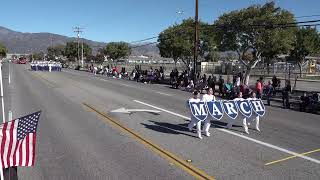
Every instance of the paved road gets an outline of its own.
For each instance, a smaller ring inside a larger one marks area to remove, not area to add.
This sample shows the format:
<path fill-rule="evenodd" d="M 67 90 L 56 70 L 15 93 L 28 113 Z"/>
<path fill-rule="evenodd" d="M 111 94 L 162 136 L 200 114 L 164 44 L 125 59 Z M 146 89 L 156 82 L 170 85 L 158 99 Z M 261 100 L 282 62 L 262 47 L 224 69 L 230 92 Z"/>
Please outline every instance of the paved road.
<path fill-rule="evenodd" d="M 130 136 L 103 120 L 96 114 L 83 107 L 84 102 L 118 120 L 129 128 L 168 151 L 185 160 L 190 159 L 192 165 L 217 179 L 258 179 L 291 179 L 317 179 L 320 175 L 320 152 L 315 152 L 306 156 L 294 158 L 267 166 L 266 163 L 291 156 L 296 153 L 302 153 L 319 149 L 320 143 L 320 123 L 318 115 L 303 113 L 271 107 L 267 109 L 268 113 L 261 121 L 261 134 L 250 128 L 250 135 L 243 135 L 243 130 L 240 126 L 240 122 L 230 131 L 221 128 L 227 121 L 214 122 L 214 127 L 210 128 L 213 136 L 198 140 L 193 132 L 188 132 L 185 127 L 188 122 L 188 111 L 185 107 L 185 101 L 191 94 L 171 89 L 163 85 L 149 85 L 103 77 L 96 77 L 84 72 L 65 70 L 61 73 L 33 72 L 28 70 L 28 66 L 11 64 L 12 83 L 11 96 L 11 103 L 15 118 L 40 109 L 44 110 L 39 125 L 37 165 L 32 168 L 18 168 L 20 179 L 167 179 L 194 179 L 193 175 L 171 163 L 146 147 Z M 130 108 L 157 109 L 161 111 L 160 115 L 144 113 L 122 114 L 110 112 L 121 107 Z"/>

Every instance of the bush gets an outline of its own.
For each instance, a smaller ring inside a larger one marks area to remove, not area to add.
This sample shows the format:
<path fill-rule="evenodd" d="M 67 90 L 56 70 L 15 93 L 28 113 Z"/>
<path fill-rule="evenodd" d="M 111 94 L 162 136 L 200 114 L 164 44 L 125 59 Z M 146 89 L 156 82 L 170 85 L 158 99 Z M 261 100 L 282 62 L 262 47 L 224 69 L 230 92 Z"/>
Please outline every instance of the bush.
<path fill-rule="evenodd" d="M 81 66 L 79 65 L 77 65 L 75 69 L 76 70 L 80 70 Z"/>

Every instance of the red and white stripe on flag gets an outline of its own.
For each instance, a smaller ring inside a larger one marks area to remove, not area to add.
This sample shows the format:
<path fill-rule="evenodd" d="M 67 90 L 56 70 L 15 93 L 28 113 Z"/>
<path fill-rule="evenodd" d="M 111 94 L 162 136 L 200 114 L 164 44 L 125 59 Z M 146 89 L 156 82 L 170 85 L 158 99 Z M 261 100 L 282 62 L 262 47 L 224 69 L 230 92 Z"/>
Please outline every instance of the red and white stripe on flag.
<path fill-rule="evenodd" d="M 33 166 L 35 161 L 36 134 L 37 133 L 27 133 L 25 137 L 23 139 L 19 140 L 17 135 L 18 131 L 18 127 L 19 119 L 15 119 L 17 120 L 10 121 L 0 125 L 0 131 L 1 129 L 0 136 L 1 144 L 0 149 L 1 157 L 0 155 L 2 168 L 6 168 L 16 166 Z"/>

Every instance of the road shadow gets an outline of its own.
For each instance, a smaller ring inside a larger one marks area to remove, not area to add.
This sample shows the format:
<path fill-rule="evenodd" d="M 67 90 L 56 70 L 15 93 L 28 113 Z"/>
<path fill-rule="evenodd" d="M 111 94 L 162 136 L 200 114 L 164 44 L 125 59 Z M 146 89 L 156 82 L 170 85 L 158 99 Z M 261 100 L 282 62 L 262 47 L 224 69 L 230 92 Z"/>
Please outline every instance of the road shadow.
<path fill-rule="evenodd" d="M 211 125 L 213 126 L 210 126 L 218 129 L 226 129 L 230 131 L 236 132 L 245 133 L 242 127 L 243 126 L 235 125 L 233 124 L 231 129 L 227 129 L 226 127 L 228 123 L 227 123 L 220 121 L 211 121 Z M 241 128 L 241 130 L 235 129 L 236 128 Z"/>
<path fill-rule="evenodd" d="M 228 123 L 220 121 L 211 121 L 212 126 L 216 128 L 222 128 L 226 127 Z M 237 125 L 233 125 L 233 127 L 243 127 L 241 126 Z"/>
<path fill-rule="evenodd" d="M 173 124 L 165 122 L 160 122 L 152 121 L 150 120 L 149 122 L 155 123 L 154 124 L 162 127 L 166 127 L 176 131 L 190 132 L 189 131 L 188 127 L 187 129 L 188 123 L 178 124 Z"/>
<path fill-rule="evenodd" d="M 161 122 L 149 121 L 150 122 L 154 124 L 149 124 L 141 123 L 141 125 L 145 126 L 145 128 L 151 129 L 151 130 L 159 132 L 168 134 L 183 135 L 191 137 L 197 138 L 197 136 L 186 133 L 184 132 L 188 132 L 188 128 L 186 127 L 182 127 L 179 125 L 168 123 Z"/>
<path fill-rule="evenodd" d="M 281 108 L 283 108 L 283 105 L 279 105 L 278 103 L 278 105 L 272 104 L 268 107 Z"/>

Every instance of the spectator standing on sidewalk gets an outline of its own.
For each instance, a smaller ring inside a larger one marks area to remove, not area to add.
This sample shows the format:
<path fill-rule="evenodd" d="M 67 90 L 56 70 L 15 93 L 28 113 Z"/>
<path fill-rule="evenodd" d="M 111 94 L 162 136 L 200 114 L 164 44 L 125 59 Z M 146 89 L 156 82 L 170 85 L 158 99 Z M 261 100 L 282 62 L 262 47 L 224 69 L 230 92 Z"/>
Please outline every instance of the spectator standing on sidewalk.
<path fill-rule="evenodd" d="M 310 99 L 311 111 L 311 113 L 316 113 L 316 108 L 318 101 L 319 103 L 319 98 L 318 93 L 314 92 L 316 93 L 313 93 Z"/>
<path fill-rule="evenodd" d="M 262 93 L 262 89 L 263 91 L 262 86 L 262 82 L 259 80 L 257 80 L 256 87 L 256 95 L 258 99 L 261 99 Z"/>
<path fill-rule="evenodd" d="M 223 75 L 220 75 L 218 83 L 219 85 L 219 95 L 222 97 L 224 93 L 223 94 L 224 80 L 222 76 Z"/>
<path fill-rule="evenodd" d="M 231 99 L 232 85 L 229 78 L 228 77 L 227 83 L 224 84 L 224 91 L 227 99 Z"/>
<path fill-rule="evenodd" d="M 268 81 L 268 85 L 266 85 L 265 89 L 265 93 L 267 101 L 268 106 L 270 106 L 270 102 L 272 94 L 273 94 L 273 89 L 274 91 L 272 84 L 271 86 L 271 81 Z"/>
<path fill-rule="evenodd" d="M 306 92 L 304 92 L 304 93 L 300 98 L 300 111 L 302 112 L 306 112 L 306 108 L 309 106 L 310 98 L 308 97 Z"/>
<path fill-rule="evenodd" d="M 285 87 L 283 89 L 282 94 L 283 106 L 286 110 L 286 108 L 290 109 L 289 93 L 291 93 L 291 85 L 289 80 L 286 80 Z"/>

